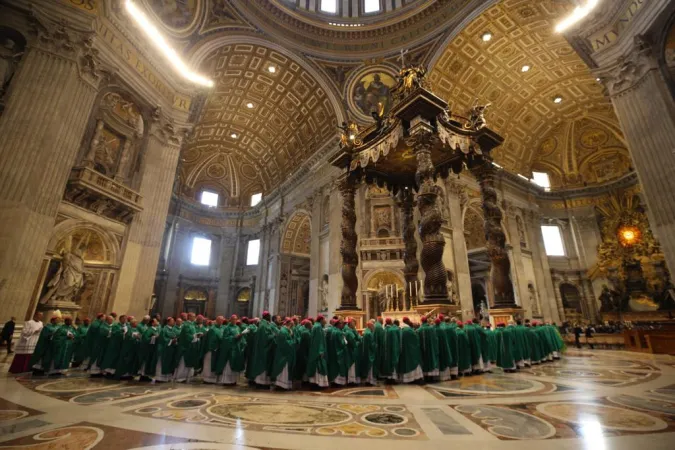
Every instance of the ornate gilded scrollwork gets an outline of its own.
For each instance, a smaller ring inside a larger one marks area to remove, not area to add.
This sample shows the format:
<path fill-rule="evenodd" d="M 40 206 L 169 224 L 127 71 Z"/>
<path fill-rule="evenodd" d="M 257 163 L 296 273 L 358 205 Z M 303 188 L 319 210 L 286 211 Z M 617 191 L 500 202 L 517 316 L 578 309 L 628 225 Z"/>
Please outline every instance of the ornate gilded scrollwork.
<path fill-rule="evenodd" d="M 345 148 L 349 148 L 355 146 L 361 145 L 362 142 L 358 135 L 359 135 L 359 129 L 358 124 L 352 121 L 347 122 L 343 122 L 341 126 L 337 127 L 342 131 L 341 135 L 340 140 L 341 147 Z"/>

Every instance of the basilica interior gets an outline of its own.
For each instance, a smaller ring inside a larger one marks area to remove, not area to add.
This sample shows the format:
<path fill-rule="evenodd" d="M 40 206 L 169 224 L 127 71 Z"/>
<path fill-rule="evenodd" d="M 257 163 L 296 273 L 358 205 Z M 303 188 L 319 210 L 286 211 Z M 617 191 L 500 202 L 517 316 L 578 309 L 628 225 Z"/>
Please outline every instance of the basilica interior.
<path fill-rule="evenodd" d="M 561 362 L 508 377 L 500 373 L 426 386 L 386 386 L 282 395 L 243 389 L 235 393 L 193 386 L 139 386 L 102 381 L 0 377 L 0 448 L 109 448 L 318 449 L 349 445 L 355 448 L 427 448 L 457 444 L 508 447 L 513 440 L 536 440 L 547 448 L 633 448 L 637 445 L 672 449 L 675 441 L 675 358 L 675 291 L 669 273 L 675 262 L 675 0 L 0 0 L 0 324 L 15 316 L 18 325 L 40 311 L 48 318 L 57 312 L 83 318 L 110 311 L 141 317 L 146 314 L 256 317 L 267 311 L 284 316 L 352 316 L 361 328 L 374 317 L 416 318 L 441 311 L 463 320 L 530 320 L 560 325 L 661 324 L 666 331 L 649 341 L 655 352 L 636 351 L 621 339 L 606 338 L 608 350 L 571 349 Z"/>

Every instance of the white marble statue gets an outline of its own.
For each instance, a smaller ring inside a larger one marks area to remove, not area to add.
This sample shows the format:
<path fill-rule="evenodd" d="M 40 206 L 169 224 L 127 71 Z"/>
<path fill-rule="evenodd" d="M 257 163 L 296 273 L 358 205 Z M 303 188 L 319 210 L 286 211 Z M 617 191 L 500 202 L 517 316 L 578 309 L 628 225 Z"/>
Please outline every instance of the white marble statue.
<path fill-rule="evenodd" d="M 84 285 L 84 256 L 89 240 L 89 234 L 85 237 L 82 237 L 78 243 L 72 251 L 66 250 L 62 251 L 62 259 L 58 270 L 49 282 L 47 292 L 39 302 L 46 303 L 51 300 L 57 300 L 73 302 L 75 297 Z"/>
<path fill-rule="evenodd" d="M 323 274 L 320 290 L 320 306 L 319 311 L 328 311 L 328 274 Z"/>

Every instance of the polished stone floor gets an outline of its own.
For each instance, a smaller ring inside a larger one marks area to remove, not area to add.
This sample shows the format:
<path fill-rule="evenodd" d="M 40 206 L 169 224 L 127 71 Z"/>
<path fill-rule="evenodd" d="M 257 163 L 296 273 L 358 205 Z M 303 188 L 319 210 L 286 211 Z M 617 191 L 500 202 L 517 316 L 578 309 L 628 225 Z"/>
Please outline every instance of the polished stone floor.
<path fill-rule="evenodd" d="M 605 450 L 624 449 L 675 449 L 675 357 L 597 350 L 570 350 L 562 360 L 512 374 L 495 373 L 425 386 L 404 385 L 337 389 L 322 392 L 300 391 L 289 393 L 250 389 L 244 385 L 233 388 L 208 386 L 196 381 L 191 384 L 145 384 L 88 378 L 78 371 L 59 379 L 27 376 L 15 378 L 6 373 L 11 360 L 0 352 L 0 449 L 246 449 L 429 449 L 450 448 L 454 445 L 471 446 L 471 450 L 519 448 L 535 439 L 537 448 Z"/>

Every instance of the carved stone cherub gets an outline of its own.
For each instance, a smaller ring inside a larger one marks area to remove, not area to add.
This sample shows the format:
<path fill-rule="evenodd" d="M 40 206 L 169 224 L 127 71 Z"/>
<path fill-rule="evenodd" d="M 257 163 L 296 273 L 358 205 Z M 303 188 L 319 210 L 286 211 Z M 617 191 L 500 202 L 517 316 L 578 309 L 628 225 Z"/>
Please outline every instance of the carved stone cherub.
<path fill-rule="evenodd" d="M 469 121 L 464 128 L 475 130 L 477 131 L 483 128 L 487 125 L 484 114 L 488 107 L 491 106 L 491 102 L 484 105 L 478 105 L 476 100 L 476 102 L 470 110 L 469 117 Z"/>

